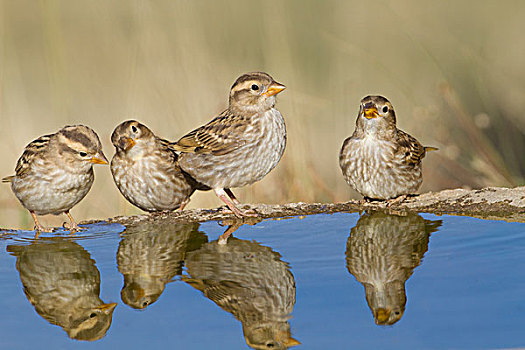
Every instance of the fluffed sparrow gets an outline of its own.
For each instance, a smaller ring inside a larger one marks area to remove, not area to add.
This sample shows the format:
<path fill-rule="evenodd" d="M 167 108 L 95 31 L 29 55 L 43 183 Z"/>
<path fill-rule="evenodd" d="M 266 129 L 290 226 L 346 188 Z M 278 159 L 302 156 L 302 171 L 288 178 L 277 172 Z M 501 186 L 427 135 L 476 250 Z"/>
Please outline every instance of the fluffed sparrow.
<path fill-rule="evenodd" d="M 245 186 L 260 180 L 276 166 L 283 155 L 286 143 L 286 129 L 284 120 L 279 111 L 274 108 L 276 99 L 275 95 L 284 90 L 285 86 L 273 80 L 270 75 L 260 72 L 254 72 L 241 75 L 231 87 L 229 98 L 229 107 L 213 120 L 183 136 L 178 142 L 171 144 L 174 150 L 181 152 L 179 162 L 181 168 L 197 181 L 213 189 L 217 195 L 231 210 L 238 217 L 258 215 L 242 211 L 235 205 L 240 203 L 231 192 L 231 188 Z"/>
<path fill-rule="evenodd" d="M 199 187 L 197 183 L 181 170 L 177 163 L 178 156 L 174 151 L 168 148 L 168 141 L 159 138 L 146 126 L 134 120 L 129 120 L 122 123 L 115 128 L 111 137 L 112 142 L 117 150 L 111 161 L 111 171 L 116 185 L 125 198 L 132 204 L 143 210 L 150 212 L 155 211 L 182 209 L 189 202 L 191 194 Z"/>
<path fill-rule="evenodd" d="M 386 200 L 415 193 L 422 183 L 422 175 L 421 162 L 427 151 L 437 149 L 432 147 L 424 147 L 413 137 L 396 127 L 396 118 L 394 110 L 390 102 L 382 96 L 368 96 L 362 99 L 354 133 L 344 141 L 339 157 L 339 162 L 345 179 L 348 184 L 367 199 L 377 199 Z"/>
<path fill-rule="evenodd" d="M 69 210 L 84 198 L 89 191 L 94 181 L 93 164 L 108 164 L 107 160 L 103 153 L 101 143 L 96 133 L 89 127 L 82 125 L 66 126 L 54 134 L 44 135 L 28 144 L 16 165 L 15 175 L 3 178 L 1 182 L 9 182 L 15 195 L 23 206 L 30 211 L 35 223 L 35 230 L 40 231 L 49 231 L 38 223 L 36 215 L 57 214 L 65 213 L 71 222 L 70 229 L 75 230 L 79 229 Z"/>

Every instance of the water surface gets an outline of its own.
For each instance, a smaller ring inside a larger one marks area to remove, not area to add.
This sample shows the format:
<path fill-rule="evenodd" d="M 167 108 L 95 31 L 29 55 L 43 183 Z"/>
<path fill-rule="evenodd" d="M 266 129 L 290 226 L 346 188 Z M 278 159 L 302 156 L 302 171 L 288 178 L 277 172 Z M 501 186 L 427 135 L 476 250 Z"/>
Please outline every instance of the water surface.
<path fill-rule="evenodd" d="M 265 220 L 255 225 L 242 225 L 223 246 L 216 242 L 225 229 L 214 222 L 187 225 L 158 223 L 124 227 L 118 224 L 98 224 L 72 236 L 65 232 L 42 234 L 36 242 L 32 231 L 17 231 L 1 237 L 0 272 L 0 307 L 4 316 L 0 320 L 1 348 L 14 349 L 52 348 L 61 349 L 92 347 L 103 349 L 127 348 L 236 349 L 252 348 L 343 349 L 387 348 L 392 349 L 476 349 L 513 348 L 525 346 L 523 327 L 525 320 L 525 224 L 426 214 L 401 216 L 376 213 L 361 215 L 340 213 L 279 220 Z"/>

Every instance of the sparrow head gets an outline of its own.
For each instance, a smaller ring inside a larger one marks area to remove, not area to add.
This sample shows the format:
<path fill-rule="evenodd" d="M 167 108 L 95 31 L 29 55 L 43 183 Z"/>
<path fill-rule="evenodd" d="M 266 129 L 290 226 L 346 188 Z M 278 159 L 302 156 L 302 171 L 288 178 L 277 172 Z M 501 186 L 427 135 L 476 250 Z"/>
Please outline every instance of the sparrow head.
<path fill-rule="evenodd" d="M 108 330 L 112 322 L 112 315 L 114 310 L 117 305 L 116 303 L 110 303 L 108 304 L 102 304 L 89 308 L 83 308 L 76 313 L 72 318 L 70 324 L 66 325 L 61 325 L 68 334 L 69 337 L 73 339 L 87 341 L 94 341 L 103 338 Z"/>
<path fill-rule="evenodd" d="M 369 284 L 365 284 L 365 294 L 368 305 L 373 314 L 374 320 L 377 325 L 393 325 L 401 319 L 404 313 L 407 300 L 404 281 L 397 280 L 390 283 L 384 283 L 381 290 Z"/>
<path fill-rule="evenodd" d="M 111 136 L 111 140 L 117 151 L 122 151 L 126 152 L 132 149 L 138 144 L 149 141 L 154 139 L 154 135 L 149 128 L 137 121 L 133 120 L 129 120 L 123 122 L 116 127 Z"/>
<path fill-rule="evenodd" d="M 376 96 L 371 95 L 364 97 L 361 101 L 360 108 L 356 124 L 357 124 L 357 128 L 366 133 L 379 134 L 393 130 L 395 130 L 396 118 L 394 110 L 392 105 L 385 97 L 377 95 Z"/>
<path fill-rule="evenodd" d="M 289 321 L 278 320 L 272 321 L 265 320 L 264 322 L 249 322 L 243 323 L 243 331 L 246 343 L 250 347 L 254 349 L 288 349 L 291 347 L 296 346 L 301 344 L 301 342 L 291 336 Z"/>
<path fill-rule="evenodd" d="M 155 302 L 163 293 L 165 285 L 159 278 L 150 278 L 150 276 L 139 276 L 141 277 L 127 275 L 125 278 L 125 284 L 121 291 L 121 298 L 124 303 L 135 309 L 144 309 Z"/>
<path fill-rule="evenodd" d="M 73 168 L 91 168 L 93 164 L 109 164 L 102 150 L 102 146 L 98 135 L 89 127 L 82 125 L 74 125 L 72 126 L 66 126 L 57 132 L 53 143 L 57 148 L 59 157 L 63 159 L 66 164 Z"/>
<path fill-rule="evenodd" d="M 231 87 L 229 101 L 230 109 L 237 110 L 241 112 L 253 112 L 251 113 L 263 112 L 274 107 L 275 103 L 275 95 L 285 89 L 285 86 L 273 80 L 271 76 L 263 72 L 253 72 L 251 73 L 247 73 L 239 77 Z"/>

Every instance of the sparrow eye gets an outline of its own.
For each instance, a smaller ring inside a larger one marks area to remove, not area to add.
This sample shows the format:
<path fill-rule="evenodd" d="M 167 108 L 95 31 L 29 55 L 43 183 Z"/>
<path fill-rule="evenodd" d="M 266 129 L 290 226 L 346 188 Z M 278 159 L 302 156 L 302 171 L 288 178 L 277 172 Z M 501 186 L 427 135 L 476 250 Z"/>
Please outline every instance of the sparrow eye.
<path fill-rule="evenodd" d="M 382 109 L 383 114 L 384 113 L 387 113 L 389 109 L 388 106 L 384 106 Z"/>
<path fill-rule="evenodd" d="M 255 91 L 259 90 L 259 86 L 255 84 L 254 83 L 251 87 L 251 89 Z"/>
<path fill-rule="evenodd" d="M 132 132 L 135 133 L 138 131 L 137 127 L 133 125 L 131 127 Z"/>
<path fill-rule="evenodd" d="M 79 152 L 79 155 L 82 157 L 86 157 L 87 155 L 87 153 L 85 152 L 81 152 L 83 151 Z"/>

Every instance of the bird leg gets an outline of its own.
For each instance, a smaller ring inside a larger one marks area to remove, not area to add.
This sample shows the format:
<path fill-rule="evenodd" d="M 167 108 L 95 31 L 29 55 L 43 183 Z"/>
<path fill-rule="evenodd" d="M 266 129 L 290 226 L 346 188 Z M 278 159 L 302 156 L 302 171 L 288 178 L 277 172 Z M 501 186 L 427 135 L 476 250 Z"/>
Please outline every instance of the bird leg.
<path fill-rule="evenodd" d="M 189 197 L 187 198 L 181 202 L 181 203 L 178 209 L 181 211 L 183 211 L 186 205 L 190 202 L 190 198 Z"/>
<path fill-rule="evenodd" d="M 234 194 L 231 190 L 232 189 L 224 189 L 226 193 L 230 198 L 235 205 L 239 205 L 241 204 Z M 244 212 L 245 213 L 252 214 L 256 214 L 256 212 L 254 210 L 250 209 Z M 257 215 L 253 216 L 251 217 L 257 217 Z"/>
<path fill-rule="evenodd" d="M 74 232 L 85 229 L 83 228 L 78 226 L 74 219 L 71 215 L 68 209 L 65 213 L 68 217 L 70 221 L 70 223 L 69 227 L 68 227 L 71 232 Z"/>
<path fill-rule="evenodd" d="M 39 233 L 42 232 L 52 232 L 52 229 L 48 228 L 45 227 L 40 224 L 34 212 L 30 211 L 30 213 L 35 223 L 34 230 L 35 228 L 36 234 L 35 239 L 38 238 Z"/>
<path fill-rule="evenodd" d="M 223 234 L 219 236 L 218 243 L 218 244 L 222 245 L 226 244 L 229 237 L 240 227 L 245 224 L 254 225 L 262 221 L 262 219 L 253 217 L 255 218 L 248 218 L 240 220 L 236 219 L 223 220 L 220 224 L 221 226 L 226 225 L 228 225 L 228 227 Z"/>
<path fill-rule="evenodd" d="M 215 188 L 214 191 L 218 198 L 226 204 L 233 214 L 240 218 L 245 217 L 256 217 L 258 216 L 254 211 L 253 213 L 246 211 L 242 211 L 234 204 L 232 200 L 224 189 L 220 188 Z"/>
<path fill-rule="evenodd" d="M 236 231 L 239 227 L 243 225 L 243 222 L 241 221 L 236 221 L 229 225 L 225 232 L 221 235 L 220 235 L 218 240 L 218 244 L 222 245 L 226 244 L 228 239 L 232 233 Z"/>
<path fill-rule="evenodd" d="M 226 193 L 230 198 L 235 205 L 239 205 L 240 203 L 234 194 L 231 190 L 232 189 L 225 188 L 224 190 Z"/>

